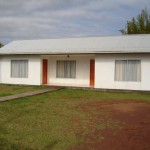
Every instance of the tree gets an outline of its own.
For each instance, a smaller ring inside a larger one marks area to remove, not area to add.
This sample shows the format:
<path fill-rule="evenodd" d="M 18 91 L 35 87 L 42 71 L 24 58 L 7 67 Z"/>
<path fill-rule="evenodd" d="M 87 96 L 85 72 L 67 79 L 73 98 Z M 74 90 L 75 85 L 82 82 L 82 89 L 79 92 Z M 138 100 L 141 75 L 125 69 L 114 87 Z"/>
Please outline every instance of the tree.
<path fill-rule="evenodd" d="M 0 41 L 0 48 L 4 46 L 3 45 Z"/>
<path fill-rule="evenodd" d="M 146 8 L 144 9 L 143 9 L 141 13 L 135 18 L 134 16 L 131 21 L 127 21 L 126 27 L 123 29 L 118 30 L 123 34 L 150 34 L 150 15 L 147 10 Z"/>

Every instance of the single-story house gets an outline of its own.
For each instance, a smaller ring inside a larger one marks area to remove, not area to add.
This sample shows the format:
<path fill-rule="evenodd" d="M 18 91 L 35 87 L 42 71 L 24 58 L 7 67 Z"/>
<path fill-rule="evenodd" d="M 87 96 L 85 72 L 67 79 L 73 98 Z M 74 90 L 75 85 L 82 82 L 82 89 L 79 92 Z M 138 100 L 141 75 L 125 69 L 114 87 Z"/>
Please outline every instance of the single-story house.
<path fill-rule="evenodd" d="M 51 39 L 35 40 L 31 40 L 15 41 L 1 48 L 0 49 L 0 83 L 9 84 L 16 84 L 39 85 L 45 84 L 48 85 L 69 86 L 80 87 L 90 87 L 104 89 L 113 89 L 136 90 L 145 90 L 150 91 L 150 35 L 123 35 L 119 36 L 90 37 L 74 38 Z"/>

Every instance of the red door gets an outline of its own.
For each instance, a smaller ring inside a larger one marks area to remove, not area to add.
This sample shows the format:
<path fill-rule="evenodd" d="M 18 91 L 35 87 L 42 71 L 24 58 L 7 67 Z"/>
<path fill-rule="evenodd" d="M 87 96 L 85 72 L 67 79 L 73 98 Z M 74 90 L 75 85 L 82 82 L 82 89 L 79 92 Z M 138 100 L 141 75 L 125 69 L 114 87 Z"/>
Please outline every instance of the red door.
<path fill-rule="evenodd" d="M 43 59 L 43 79 L 42 83 L 45 84 L 47 84 L 47 74 L 48 68 L 47 70 L 48 66 L 48 65 L 47 61 L 48 63 L 47 59 Z"/>
<path fill-rule="evenodd" d="M 90 86 L 94 86 L 95 80 L 95 61 L 96 60 L 92 59 L 90 61 Z"/>

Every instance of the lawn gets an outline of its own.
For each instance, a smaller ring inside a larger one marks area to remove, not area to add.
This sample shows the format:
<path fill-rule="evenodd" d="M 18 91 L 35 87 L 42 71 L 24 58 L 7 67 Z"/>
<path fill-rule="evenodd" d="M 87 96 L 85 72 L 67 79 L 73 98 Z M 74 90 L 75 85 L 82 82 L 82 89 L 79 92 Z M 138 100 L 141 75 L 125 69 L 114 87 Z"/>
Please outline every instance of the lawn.
<path fill-rule="evenodd" d="M 125 101 L 132 101 L 143 102 L 149 105 L 150 99 L 150 93 L 139 93 L 133 92 L 129 93 L 109 92 L 90 91 L 84 90 L 66 89 L 62 89 L 57 91 L 48 93 L 41 95 L 0 103 L 0 149 L 7 150 L 59 150 L 74 149 L 74 147 L 81 145 L 86 141 L 88 143 L 92 142 L 91 135 L 88 139 L 88 136 L 96 131 L 99 131 L 99 133 L 96 137 L 97 140 L 102 141 L 104 138 L 101 133 L 102 130 L 106 129 L 121 129 L 122 123 L 118 119 L 114 118 L 110 115 L 111 111 L 106 111 L 97 103 L 101 103 Z M 12 94 L 27 91 L 35 88 L 31 86 L 26 89 L 20 89 L 20 86 L 12 86 L 6 90 L 0 91 L 0 95 L 7 94 L 7 93 Z"/>
<path fill-rule="evenodd" d="M 16 85 L 12 85 L 0 84 L 0 97 L 8 96 L 16 94 L 28 92 L 42 89 L 47 88 L 44 86 L 32 86 L 18 85 L 20 86 Z"/>

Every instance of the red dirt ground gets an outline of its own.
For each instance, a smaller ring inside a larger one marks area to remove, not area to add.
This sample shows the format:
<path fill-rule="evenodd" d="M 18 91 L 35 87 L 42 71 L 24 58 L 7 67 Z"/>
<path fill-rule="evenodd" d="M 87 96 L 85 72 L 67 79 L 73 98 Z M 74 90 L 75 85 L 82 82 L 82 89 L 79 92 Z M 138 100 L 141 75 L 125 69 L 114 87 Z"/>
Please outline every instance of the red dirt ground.
<path fill-rule="evenodd" d="M 150 150 L 150 104 L 145 102 L 135 101 L 109 101 L 107 102 L 92 102 L 81 106 L 81 110 L 86 112 L 86 113 L 90 115 L 90 122 L 88 125 L 88 129 L 89 129 L 87 134 L 77 133 L 77 136 L 82 137 L 83 141 L 81 144 L 73 148 L 72 150 Z M 96 124 L 97 125 L 101 123 L 104 123 L 105 128 L 99 129 L 95 128 Z M 113 121 L 115 125 L 114 127 L 113 125 Z M 107 124 L 107 120 L 109 120 L 108 122 Z"/>

